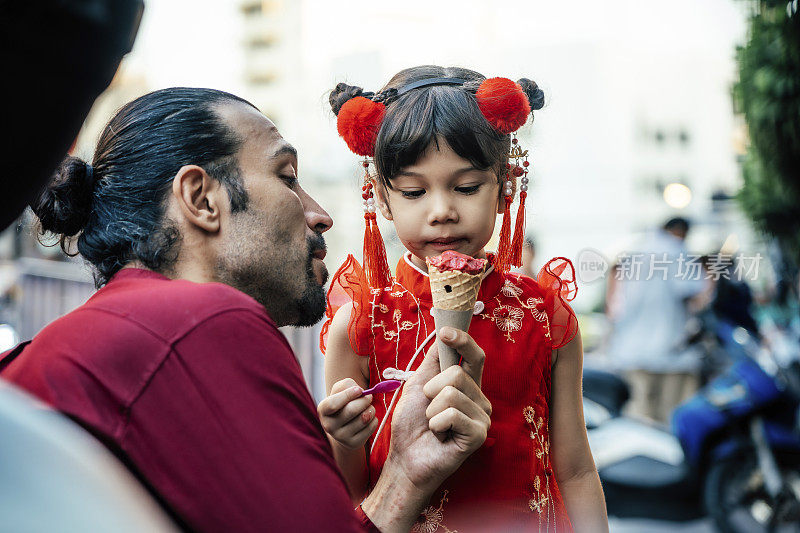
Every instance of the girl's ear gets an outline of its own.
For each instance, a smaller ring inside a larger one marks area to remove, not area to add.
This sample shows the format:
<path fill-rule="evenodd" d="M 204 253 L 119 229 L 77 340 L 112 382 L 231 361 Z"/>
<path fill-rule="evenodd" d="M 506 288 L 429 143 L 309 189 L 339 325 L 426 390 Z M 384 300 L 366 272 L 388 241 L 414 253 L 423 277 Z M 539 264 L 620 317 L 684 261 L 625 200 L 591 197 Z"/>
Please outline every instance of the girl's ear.
<path fill-rule="evenodd" d="M 499 193 L 498 194 L 497 214 L 503 214 L 505 210 L 505 200 L 504 200 L 502 188 L 501 188 Z"/>
<path fill-rule="evenodd" d="M 498 199 L 497 214 L 503 214 L 505 211 L 504 185 L 505 181 L 505 176 L 502 176 L 498 188 Z M 513 189 L 516 193 L 516 179 L 512 177 Z"/>
<path fill-rule="evenodd" d="M 387 190 L 383 185 L 373 181 L 373 184 L 374 197 L 378 208 L 381 213 L 386 220 L 393 220 L 392 214 L 388 204 Z"/>

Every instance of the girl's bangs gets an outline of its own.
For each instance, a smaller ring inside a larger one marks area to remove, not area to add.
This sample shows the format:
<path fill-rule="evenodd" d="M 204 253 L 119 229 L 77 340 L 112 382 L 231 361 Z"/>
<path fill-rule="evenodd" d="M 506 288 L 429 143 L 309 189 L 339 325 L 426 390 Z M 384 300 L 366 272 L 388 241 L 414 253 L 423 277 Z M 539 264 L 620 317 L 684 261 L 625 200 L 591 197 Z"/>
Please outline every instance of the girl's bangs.
<path fill-rule="evenodd" d="M 446 142 L 455 153 L 479 169 L 486 170 L 495 167 L 499 168 L 505 160 L 509 138 L 494 131 L 481 113 L 473 96 L 458 88 L 434 87 L 428 90 L 411 93 L 389 106 L 376 142 L 375 160 L 380 180 L 391 189 L 390 179 L 406 167 L 416 163 L 432 143 Z"/>

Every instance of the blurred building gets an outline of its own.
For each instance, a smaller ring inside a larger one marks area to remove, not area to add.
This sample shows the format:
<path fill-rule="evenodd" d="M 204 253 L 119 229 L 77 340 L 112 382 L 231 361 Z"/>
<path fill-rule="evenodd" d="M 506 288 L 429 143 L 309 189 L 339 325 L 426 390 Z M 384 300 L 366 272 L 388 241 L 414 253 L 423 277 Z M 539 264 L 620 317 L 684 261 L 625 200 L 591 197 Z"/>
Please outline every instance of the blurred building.
<path fill-rule="evenodd" d="M 296 108 L 297 89 L 302 67 L 300 63 L 300 3 L 281 0 L 241 0 L 240 7 L 242 18 L 242 31 L 239 41 L 242 47 L 244 96 L 260 109 L 282 130 L 283 123 L 291 123 L 293 118 L 291 111 Z"/>

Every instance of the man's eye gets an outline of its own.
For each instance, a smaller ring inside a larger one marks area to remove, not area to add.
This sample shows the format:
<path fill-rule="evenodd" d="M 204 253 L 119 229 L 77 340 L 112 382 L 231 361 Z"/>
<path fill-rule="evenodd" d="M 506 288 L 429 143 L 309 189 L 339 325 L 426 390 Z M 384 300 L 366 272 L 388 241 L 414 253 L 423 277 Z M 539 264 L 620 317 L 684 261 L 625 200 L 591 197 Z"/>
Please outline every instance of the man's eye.
<path fill-rule="evenodd" d="M 290 188 L 295 186 L 298 182 L 297 178 L 295 176 L 283 175 L 279 175 L 280 179 L 284 181 Z"/>
<path fill-rule="evenodd" d="M 477 185 L 465 186 L 460 186 L 455 188 L 456 191 L 460 193 L 467 194 L 472 194 L 478 191 L 481 185 L 479 184 L 475 184 Z"/>
<path fill-rule="evenodd" d="M 402 196 L 406 198 L 412 199 L 421 197 L 424 193 L 425 191 L 421 189 L 419 190 L 407 190 L 409 191 L 404 190 L 400 191 Z"/>

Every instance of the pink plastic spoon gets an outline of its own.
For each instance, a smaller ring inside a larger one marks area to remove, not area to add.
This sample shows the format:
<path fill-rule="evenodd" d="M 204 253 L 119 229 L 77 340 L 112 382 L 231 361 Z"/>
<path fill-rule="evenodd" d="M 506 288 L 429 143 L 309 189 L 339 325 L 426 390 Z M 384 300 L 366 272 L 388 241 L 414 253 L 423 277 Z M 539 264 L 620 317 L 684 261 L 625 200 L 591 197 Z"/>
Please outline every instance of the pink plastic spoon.
<path fill-rule="evenodd" d="M 397 389 L 401 386 L 403 382 L 399 380 L 389 379 L 381 382 L 371 388 L 367 389 L 362 392 L 362 396 L 374 394 L 386 393 L 391 392 Z"/>

